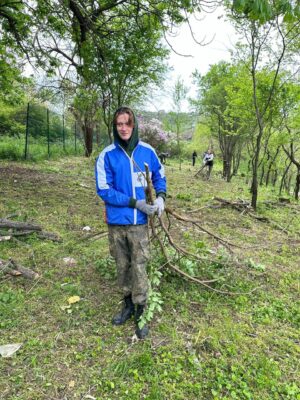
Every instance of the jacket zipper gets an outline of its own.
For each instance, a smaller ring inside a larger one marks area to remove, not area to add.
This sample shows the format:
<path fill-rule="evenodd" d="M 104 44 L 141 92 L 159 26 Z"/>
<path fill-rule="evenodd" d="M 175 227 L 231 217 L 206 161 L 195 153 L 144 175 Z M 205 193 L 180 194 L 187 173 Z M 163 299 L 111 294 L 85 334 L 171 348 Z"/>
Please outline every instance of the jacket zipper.
<path fill-rule="evenodd" d="M 131 157 L 129 157 L 125 150 L 120 146 L 119 146 L 125 154 L 129 159 L 130 163 L 131 176 L 131 180 L 132 188 L 133 198 L 136 198 L 136 195 L 135 188 L 133 180 L 134 172 L 133 160 L 133 156 L 135 149 L 133 151 Z M 133 210 L 134 217 L 133 220 L 133 225 L 136 225 L 137 223 L 137 210 L 135 207 Z"/>

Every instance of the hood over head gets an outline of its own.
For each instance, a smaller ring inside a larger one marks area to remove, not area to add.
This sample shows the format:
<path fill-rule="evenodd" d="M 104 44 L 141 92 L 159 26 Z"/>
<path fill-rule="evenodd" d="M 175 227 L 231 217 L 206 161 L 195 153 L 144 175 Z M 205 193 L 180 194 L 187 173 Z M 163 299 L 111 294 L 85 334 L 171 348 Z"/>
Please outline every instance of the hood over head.
<path fill-rule="evenodd" d="M 114 115 L 113 120 L 113 131 L 114 141 L 118 144 L 130 155 L 131 155 L 139 140 L 138 129 L 138 122 L 133 111 L 128 107 L 124 106 L 122 106 L 117 109 Z M 129 140 L 124 140 L 119 136 L 116 124 L 116 117 L 122 114 L 128 114 L 133 116 L 133 121 L 134 125 L 133 129 L 132 134 Z"/>

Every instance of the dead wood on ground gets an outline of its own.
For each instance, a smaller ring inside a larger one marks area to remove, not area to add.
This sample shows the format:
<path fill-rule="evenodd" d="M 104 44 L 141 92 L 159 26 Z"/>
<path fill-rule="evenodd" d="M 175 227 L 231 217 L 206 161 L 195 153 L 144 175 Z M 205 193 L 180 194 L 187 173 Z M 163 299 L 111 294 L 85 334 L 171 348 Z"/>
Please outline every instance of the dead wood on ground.
<path fill-rule="evenodd" d="M 56 234 L 44 231 L 40 225 L 28 222 L 13 221 L 8 219 L 0 219 L 0 241 L 9 240 L 13 239 L 14 237 L 18 237 L 27 236 L 35 233 L 38 238 L 43 239 L 49 240 L 57 242 L 60 242 L 61 240 Z"/>
<path fill-rule="evenodd" d="M 178 245 L 172 236 L 169 229 L 166 227 L 162 218 L 158 217 L 158 227 L 154 225 L 154 218 L 150 216 L 149 221 L 153 239 L 156 239 L 165 260 L 164 265 L 177 274 L 190 281 L 195 282 L 203 286 L 212 291 L 222 294 L 230 295 L 249 294 L 256 290 L 256 288 L 249 292 L 232 292 L 228 290 L 224 290 L 213 287 L 212 284 L 218 281 L 218 279 L 208 279 L 196 277 L 184 271 L 176 265 L 171 259 L 168 253 L 165 243 L 165 238 L 170 246 L 176 253 L 179 259 L 184 257 L 190 259 L 208 263 L 209 262 L 215 262 L 213 255 L 202 257 L 197 254 L 183 248 L 182 246 Z M 232 243 L 211 232 L 198 223 L 200 222 L 180 215 L 169 208 L 165 209 L 168 219 L 170 215 L 178 221 L 191 223 L 201 231 L 212 237 L 228 249 L 232 246 L 239 247 L 239 246 Z M 153 204 L 154 201 L 151 186 L 151 182 L 148 165 L 145 163 L 147 185 L 146 194 L 147 202 Z M 232 258 L 230 261 L 230 265 L 243 266 L 237 261 Z M 162 231 L 164 234 L 164 240 L 159 236 Z M 158 233 L 157 227 L 160 228 L 160 233 Z"/>
<path fill-rule="evenodd" d="M 21 275 L 28 279 L 35 280 L 39 278 L 39 274 L 26 267 L 23 266 L 11 258 L 8 260 L 4 260 L 0 259 L 0 272 L 7 273 L 14 276 L 18 276 Z"/>

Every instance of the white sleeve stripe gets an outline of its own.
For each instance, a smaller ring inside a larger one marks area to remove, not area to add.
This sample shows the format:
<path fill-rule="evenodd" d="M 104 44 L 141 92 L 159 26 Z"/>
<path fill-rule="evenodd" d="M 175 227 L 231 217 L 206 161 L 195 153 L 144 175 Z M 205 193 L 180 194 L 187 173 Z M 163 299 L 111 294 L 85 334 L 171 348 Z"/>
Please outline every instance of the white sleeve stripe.
<path fill-rule="evenodd" d="M 106 148 L 100 153 L 97 163 L 97 182 L 98 188 L 102 190 L 105 189 L 109 189 L 109 185 L 107 184 L 105 168 L 104 163 L 104 159 L 107 152 L 114 149 L 115 147 L 116 146 L 112 144 Z"/>
<path fill-rule="evenodd" d="M 149 144 L 142 141 L 139 141 L 139 144 L 147 148 L 151 149 L 154 153 L 158 161 L 161 166 L 159 173 L 160 173 L 161 178 L 165 178 L 165 171 L 163 163 L 162 165 L 161 163 L 154 148 L 150 145 Z"/>
<path fill-rule="evenodd" d="M 165 172 L 164 167 L 162 164 L 160 171 L 161 178 L 164 178 L 165 176 Z"/>

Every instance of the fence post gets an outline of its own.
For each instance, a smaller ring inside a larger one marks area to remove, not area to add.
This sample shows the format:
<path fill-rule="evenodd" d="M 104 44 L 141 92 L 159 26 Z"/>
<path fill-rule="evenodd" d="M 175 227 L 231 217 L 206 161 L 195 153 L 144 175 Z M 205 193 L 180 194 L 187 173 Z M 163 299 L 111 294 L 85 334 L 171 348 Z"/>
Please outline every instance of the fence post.
<path fill-rule="evenodd" d="M 48 151 L 48 158 L 50 158 L 50 136 L 49 121 L 49 110 L 47 107 L 47 135 Z"/>
<path fill-rule="evenodd" d="M 76 141 L 77 131 L 77 125 L 75 120 L 75 124 L 74 137 L 75 151 L 75 155 L 77 152 L 77 145 Z"/>
<path fill-rule="evenodd" d="M 27 108 L 26 125 L 25 139 L 25 143 L 24 156 L 25 160 L 27 160 L 28 150 L 28 143 L 29 127 L 29 110 L 30 104 L 28 101 Z"/>
<path fill-rule="evenodd" d="M 62 123 L 63 129 L 62 127 L 63 131 L 63 148 L 64 152 L 66 150 L 65 145 L 65 123 L 64 114 L 63 112 L 62 119 Z"/>

